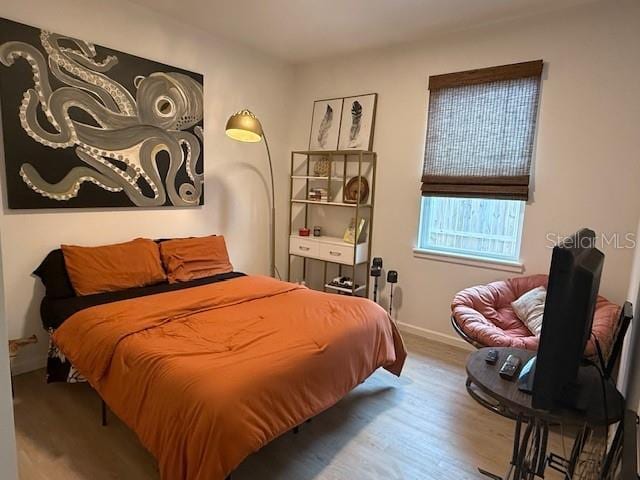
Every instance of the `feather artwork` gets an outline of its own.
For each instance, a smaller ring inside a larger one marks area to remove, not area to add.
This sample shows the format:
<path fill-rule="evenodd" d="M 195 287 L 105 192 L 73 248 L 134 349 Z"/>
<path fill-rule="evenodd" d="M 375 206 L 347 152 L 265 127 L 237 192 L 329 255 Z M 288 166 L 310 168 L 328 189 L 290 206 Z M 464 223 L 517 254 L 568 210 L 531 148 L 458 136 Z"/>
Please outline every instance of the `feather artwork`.
<path fill-rule="evenodd" d="M 351 112 L 352 116 L 352 122 L 350 130 L 349 141 L 349 147 L 354 148 L 358 147 L 360 143 L 359 140 L 359 134 L 361 129 L 363 108 L 359 101 L 353 101 Z"/>
<path fill-rule="evenodd" d="M 327 148 L 326 147 L 329 131 L 333 122 L 333 108 L 328 104 L 323 118 L 320 124 L 317 137 L 318 144 L 323 148 Z"/>
<path fill-rule="evenodd" d="M 377 93 L 342 98 L 343 106 L 341 113 L 340 128 L 338 134 L 338 150 L 370 150 L 373 145 L 373 130 L 375 123 L 375 119 L 377 99 Z"/>

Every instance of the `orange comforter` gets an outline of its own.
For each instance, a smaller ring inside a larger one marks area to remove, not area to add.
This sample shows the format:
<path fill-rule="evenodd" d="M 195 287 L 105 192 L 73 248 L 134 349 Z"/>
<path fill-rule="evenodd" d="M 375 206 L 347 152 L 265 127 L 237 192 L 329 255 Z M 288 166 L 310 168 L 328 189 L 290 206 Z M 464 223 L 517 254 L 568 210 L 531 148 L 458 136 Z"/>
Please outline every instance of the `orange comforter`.
<path fill-rule="evenodd" d="M 406 355 L 400 336 L 384 310 L 369 300 L 322 293 L 266 277 L 247 276 L 212 284 L 92 307 L 76 313 L 62 324 L 52 337 L 61 350 L 99 393 L 109 406 L 138 436 L 147 449 L 157 458 L 162 478 L 167 480 L 194 479 L 210 480 L 223 479 L 247 456 L 278 436 L 334 404 L 382 365 L 399 376 Z"/>

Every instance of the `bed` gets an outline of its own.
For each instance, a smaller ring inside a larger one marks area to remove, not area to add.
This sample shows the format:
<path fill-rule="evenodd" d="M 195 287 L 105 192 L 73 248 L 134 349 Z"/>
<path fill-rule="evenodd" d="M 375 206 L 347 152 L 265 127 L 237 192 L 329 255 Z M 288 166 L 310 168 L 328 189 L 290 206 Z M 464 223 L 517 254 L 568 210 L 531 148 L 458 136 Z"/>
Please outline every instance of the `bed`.
<path fill-rule="evenodd" d="M 212 480 L 225 478 L 247 457 L 270 441 L 335 404 L 381 366 L 399 376 L 406 356 L 401 337 L 385 310 L 369 300 L 319 292 L 268 277 L 229 272 L 178 284 L 167 283 L 119 292 L 43 300 L 43 319 L 55 346 L 53 359 L 67 381 L 86 379 L 116 415 L 135 432 L 144 446 L 156 457 L 162 479 Z M 54 375 L 50 364 L 49 379 Z"/>

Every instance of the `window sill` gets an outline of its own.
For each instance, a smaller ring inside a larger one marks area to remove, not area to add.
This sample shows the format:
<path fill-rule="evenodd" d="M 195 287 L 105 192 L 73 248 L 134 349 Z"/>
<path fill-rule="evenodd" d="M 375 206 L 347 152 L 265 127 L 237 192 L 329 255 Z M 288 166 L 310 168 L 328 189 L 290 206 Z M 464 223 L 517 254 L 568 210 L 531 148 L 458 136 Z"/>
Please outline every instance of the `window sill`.
<path fill-rule="evenodd" d="M 486 258 L 477 257 L 460 254 L 456 254 L 418 248 L 414 248 L 413 253 L 414 257 L 419 258 L 443 262 L 463 265 L 475 267 L 509 272 L 520 273 L 524 273 L 524 264 L 520 262 Z"/>

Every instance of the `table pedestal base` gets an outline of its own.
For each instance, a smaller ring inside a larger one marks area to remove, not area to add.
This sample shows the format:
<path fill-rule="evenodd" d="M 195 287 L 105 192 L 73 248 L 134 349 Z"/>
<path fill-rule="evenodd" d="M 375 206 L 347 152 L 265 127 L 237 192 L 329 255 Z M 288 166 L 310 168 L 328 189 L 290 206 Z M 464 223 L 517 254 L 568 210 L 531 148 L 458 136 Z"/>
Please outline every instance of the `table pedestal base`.
<path fill-rule="evenodd" d="M 554 453 L 547 454 L 549 426 L 547 422 L 539 419 L 526 418 L 519 416 L 516 421 L 512 458 L 508 469 L 504 478 L 480 468 L 477 470 L 483 475 L 494 480 L 533 480 L 537 477 L 545 479 L 545 471 L 547 467 L 556 470 L 564 475 L 565 480 L 571 480 L 575 472 L 584 449 L 594 432 L 591 428 L 586 425 L 580 429 L 573 443 L 570 458 L 566 459 Z M 607 478 L 600 475 L 598 478 Z"/>
<path fill-rule="evenodd" d="M 512 456 L 509 468 L 505 476 L 501 477 L 481 469 L 478 469 L 480 473 L 495 480 L 530 480 L 537 476 L 543 479 L 547 461 L 547 453 L 549 426 L 546 421 L 536 418 L 526 418 L 519 414 L 516 419 L 516 423 Z"/>

